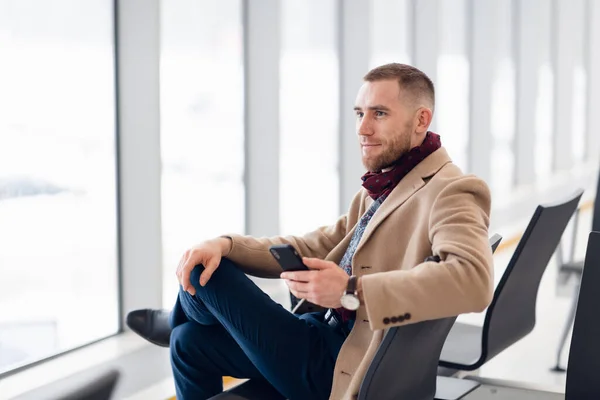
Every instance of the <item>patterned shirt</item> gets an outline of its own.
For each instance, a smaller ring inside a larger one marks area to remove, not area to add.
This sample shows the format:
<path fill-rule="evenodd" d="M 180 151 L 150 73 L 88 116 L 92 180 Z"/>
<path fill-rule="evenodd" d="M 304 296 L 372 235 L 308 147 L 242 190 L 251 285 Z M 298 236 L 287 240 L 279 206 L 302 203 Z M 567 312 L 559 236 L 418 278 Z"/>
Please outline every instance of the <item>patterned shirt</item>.
<path fill-rule="evenodd" d="M 345 270 L 348 275 L 352 275 L 352 258 L 367 226 L 375 213 L 387 196 L 385 195 L 380 197 L 375 201 L 374 201 L 370 207 L 361 218 L 351 239 L 347 249 L 339 265 Z"/>
<path fill-rule="evenodd" d="M 346 251 L 340 262 L 339 266 L 344 269 L 348 275 L 352 275 L 352 258 L 356 250 L 366 228 L 369 222 L 375 213 L 388 195 L 383 195 L 374 201 L 370 207 L 361 218 L 357 225 Z M 343 323 L 355 319 L 355 312 L 346 309 L 342 307 L 335 310 L 342 316 Z"/>

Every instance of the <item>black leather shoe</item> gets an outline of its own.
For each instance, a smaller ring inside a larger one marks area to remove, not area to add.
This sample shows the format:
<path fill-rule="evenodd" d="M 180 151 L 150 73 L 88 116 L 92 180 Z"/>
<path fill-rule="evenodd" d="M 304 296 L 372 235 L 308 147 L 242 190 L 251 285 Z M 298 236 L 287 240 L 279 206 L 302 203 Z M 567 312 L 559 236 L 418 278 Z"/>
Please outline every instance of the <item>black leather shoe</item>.
<path fill-rule="evenodd" d="M 166 310 L 145 309 L 133 310 L 127 314 L 126 321 L 127 326 L 143 338 L 156 345 L 163 347 L 169 347 L 170 342 L 171 328 L 169 322 L 170 311 Z"/>

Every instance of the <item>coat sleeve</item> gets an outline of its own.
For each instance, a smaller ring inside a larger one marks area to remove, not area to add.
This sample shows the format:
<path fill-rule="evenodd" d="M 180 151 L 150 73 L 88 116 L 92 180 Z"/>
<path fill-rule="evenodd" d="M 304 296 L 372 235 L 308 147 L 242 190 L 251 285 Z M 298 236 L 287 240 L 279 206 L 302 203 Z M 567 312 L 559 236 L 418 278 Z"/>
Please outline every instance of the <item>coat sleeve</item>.
<path fill-rule="evenodd" d="M 484 181 L 473 176 L 463 176 L 442 189 L 434 201 L 429 217 L 429 237 L 432 247 L 432 253 L 440 257 L 440 262 L 424 262 L 409 270 L 401 270 L 378 273 L 361 277 L 365 305 L 371 329 L 375 330 L 428 320 L 448 317 L 470 312 L 481 312 L 490 304 L 493 294 L 493 268 L 492 253 L 488 237 L 489 219 L 491 204 L 490 191 Z"/>
<path fill-rule="evenodd" d="M 292 244 L 302 256 L 308 257 L 325 258 L 330 251 L 345 237 L 347 225 L 347 215 L 342 215 L 334 225 L 320 227 L 316 230 L 301 236 L 281 236 L 256 238 L 251 236 L 235 235 L 223 235 L 232 239 L 232 249 L 225 256 L 235 262 L 244 272 L 254 276 L 266 278 L 279 278 L 282 269 L 268 250 L 270 246 L 277 244 Z"/>

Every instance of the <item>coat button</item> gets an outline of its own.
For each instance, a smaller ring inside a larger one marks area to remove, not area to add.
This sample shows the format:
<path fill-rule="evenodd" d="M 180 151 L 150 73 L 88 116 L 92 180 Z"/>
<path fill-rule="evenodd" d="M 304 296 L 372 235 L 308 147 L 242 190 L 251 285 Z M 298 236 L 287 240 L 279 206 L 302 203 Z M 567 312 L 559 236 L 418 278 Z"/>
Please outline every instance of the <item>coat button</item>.
<path fill-rule="evenodd" d="M 386 318 L 383 319 L 383 323 L 385 324 L 389 324 L 390 323 L 390 319 L 386 317 Z"/>
<path fill-rule="evenodd" d="M 398 318 L 396 317 L 392 317 L 391 320 L 392 323 L 394 323 L 398 322 Z"/>
<path fill-rule="evenodd" d="M 409 313 L 405 313 L 404 315 L 404 319 L 407 320 L 411 319 L 411 314 Z"/>
<path fill-rule="evenodd" d="M 401 316 L 398 317 L 398 322 L 404 322 L 405 318 L 402 314 Z"/>

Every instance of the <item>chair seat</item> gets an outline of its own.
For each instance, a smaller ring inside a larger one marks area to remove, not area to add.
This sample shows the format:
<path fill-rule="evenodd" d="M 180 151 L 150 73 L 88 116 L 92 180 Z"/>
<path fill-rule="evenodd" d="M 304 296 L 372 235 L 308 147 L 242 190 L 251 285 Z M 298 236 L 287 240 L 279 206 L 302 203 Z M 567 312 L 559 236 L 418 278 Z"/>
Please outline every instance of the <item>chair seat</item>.
<path fill-rule="evenodd" d="M 455 377 L 460 370 L 455 368 L 450 368 L 441 366 L 437 366 L 437 376 L 440 377 Z"/>
<path fill-rule="evenodd" d="M 475 368 L 469 368 L 478 362 L 481 356 L 482 340 L 482 327 L 463 323 L 455 323 L 452 328 L 444 344 L 440 359 L 440 366 L 444 367 L 469 370 Z"/>

